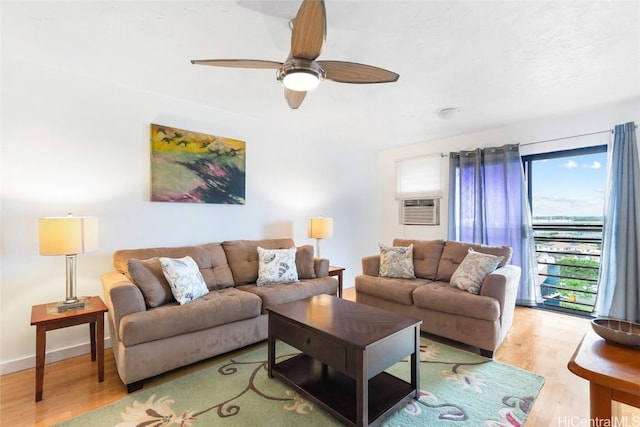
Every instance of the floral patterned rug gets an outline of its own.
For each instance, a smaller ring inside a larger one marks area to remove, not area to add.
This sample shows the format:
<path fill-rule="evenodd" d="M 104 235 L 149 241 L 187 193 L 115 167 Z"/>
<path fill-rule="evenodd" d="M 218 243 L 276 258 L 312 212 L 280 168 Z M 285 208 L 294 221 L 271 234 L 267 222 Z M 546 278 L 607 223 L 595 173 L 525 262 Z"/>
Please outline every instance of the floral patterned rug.
<path fill-rule="evenodd" d="M 145 388 L 114 403 L 58 424 L 57 427 L 104 427 L 217 426 L 340 426 L 339 422 L 277 380 L 267 377 L 267 344 L 256 350 L 233 358 L 228 361 L 155 387 Z M 382 426 L 464 426 L 507 427 L 522 426 L 544 382 L 541 376 L 495 361 L 439 343 L 422 338 L 420 372 L 420 397 L 390 416 L 383 422 Z M 410 370 L 409 364 L 402 360 L 387 371 L 402 378 L 408 378 Z M 296 353 L 295 349 L 278 342 L 277 351 L 278 359 L 285 359 Z"/>

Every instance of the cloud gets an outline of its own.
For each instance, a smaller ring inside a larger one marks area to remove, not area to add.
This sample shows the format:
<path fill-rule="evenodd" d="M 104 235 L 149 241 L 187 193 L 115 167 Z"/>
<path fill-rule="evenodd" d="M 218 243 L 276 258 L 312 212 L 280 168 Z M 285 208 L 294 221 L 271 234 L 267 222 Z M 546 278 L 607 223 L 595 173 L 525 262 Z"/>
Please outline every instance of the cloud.
<path fill-rule="evenodd" d="M 564 167 L 569 169 L 578 167 L 578 163 L 573 160 L 570 160 L 563 164 L 563 168 Z"/>
<path fill-rule="evenodd" d="M 591 169 L 599 169 L 603 166 L 602 165 L 601 163 L 597 161 L 593 161 L 593 163 L 591 164 L 583 164 L 583 167 Z"/>

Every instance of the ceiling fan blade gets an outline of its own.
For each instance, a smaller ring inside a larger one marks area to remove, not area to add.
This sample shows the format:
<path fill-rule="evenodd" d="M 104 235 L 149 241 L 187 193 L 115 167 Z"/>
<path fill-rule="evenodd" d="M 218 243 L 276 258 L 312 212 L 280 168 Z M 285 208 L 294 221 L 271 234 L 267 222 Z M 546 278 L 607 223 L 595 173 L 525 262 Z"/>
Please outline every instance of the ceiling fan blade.
<path fill-rule="evenodd" d="M 282 63 L 273 61 L 257 60 L 235 59 L 213 59 L 209 60 L 191 60 L 191 64 L 201 65 L 205 65 L 223 67 L 240 68 L 263 69 L 276 69 L 281 67 Z"/>
<path fill-rule="evenodd" d="M 314 60 L 319 56 L 323 46 L 326 35 L 326 14 L 324 0 L 304 0 L 293 22 L 291 45 L 292 57 Z"/>
<path fill-rule="evenodd" d="M 398 80 L 400 74 L 377 67 L 363 64 L 341 61 L 316 61 L 326 73 L 326 79 L 344 83 L 359 83 L 361 84 L 394 82 Z"/>
<path fill-rule="evenodd" d="M 305 97 L 307 92 L 294 91 L 289 89 L 285 88 L 285 97 L 291 109 L 295 109 L 299 108 Z"/>

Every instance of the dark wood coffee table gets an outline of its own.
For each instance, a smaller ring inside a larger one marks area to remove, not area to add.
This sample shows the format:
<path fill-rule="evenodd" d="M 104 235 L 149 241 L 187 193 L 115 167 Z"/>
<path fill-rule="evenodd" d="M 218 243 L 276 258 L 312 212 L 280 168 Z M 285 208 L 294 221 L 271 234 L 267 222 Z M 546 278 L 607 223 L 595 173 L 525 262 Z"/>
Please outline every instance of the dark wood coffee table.
<path fill-rule="evenodd" d="M 275 376 L 327 411 L 345 425 L 360 426 L 377 425 L 389 414 L 408 401 L 418 397 L 419 389 L 419 368 L 420 320 L 415 319 L 327 295 L 321 295 L 268 308 L 269 329 L 268 338 L 268 372 L 270 379 Z M 410 354 L 411 377 L 406 381 L 383 371 Z M 278 363 L 275 355 L 276 340 L 282 341 L 302 351 L 299 355 Z"/>

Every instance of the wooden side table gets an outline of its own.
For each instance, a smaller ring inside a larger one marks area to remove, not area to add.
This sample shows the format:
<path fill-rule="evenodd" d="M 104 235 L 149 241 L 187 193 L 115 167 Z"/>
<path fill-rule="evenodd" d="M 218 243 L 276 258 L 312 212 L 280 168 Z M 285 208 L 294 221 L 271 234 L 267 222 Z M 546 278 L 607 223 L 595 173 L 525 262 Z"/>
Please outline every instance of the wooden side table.
<path fill-rule="evenodd" d="M 331 276 L 337 276 L 339 288 L 338 286 L 338 297 L 342 299 L 343 291 L 343 273 L 345 270 L 345 268 L 341 267 L 334 266 L 330 266 L 329 269 L 328 275 Z"/>
<path fill-rule="evenodd" d="M 36 337 L 36 381 L 35 398 L 36 402 L 41 401 L 43 394 L 44 371 L 46 347 L 46 332 L 52 330 L 88 323 L 90 327 L 91 353 L 91 361 L 97 361 L 98 375 L 98 381 L 103 383 L 104 377 L 104 313 L 109 310 L 99 296 L 86 298 L 86 308 L 58 313 L 57 308 L 58 303 L 41 304 L 32 306 L 31 325 L 37 326 Z"/>
<path fill-rule="evenodd" d="M 594 420 L 611 420 L 612 414 L 612 408 L 611 401 L 613 400 L 640 408 L 640 350 L 610 343 L 600 337 L 593 331 L 589 331 L 585 335 L 568 364 L 568 370 L 590 382 L 590 418 Z"/>

